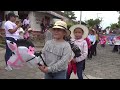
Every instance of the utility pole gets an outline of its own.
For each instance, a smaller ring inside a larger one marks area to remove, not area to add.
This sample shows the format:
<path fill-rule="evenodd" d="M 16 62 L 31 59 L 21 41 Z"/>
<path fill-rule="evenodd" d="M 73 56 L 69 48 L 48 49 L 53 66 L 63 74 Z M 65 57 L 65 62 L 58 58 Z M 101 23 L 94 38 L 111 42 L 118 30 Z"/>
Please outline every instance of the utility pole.
<path fill-rule="evenodd" d="M 82 11 L 80 11 L 80 25 L 81 23 L 82 15 Z"/>
<path fill-rule="evenodd" d="M 99 19 L 98 14 L 102 14 L 101 13 L 97 13 L 97 19 L 98 17 Z"/>

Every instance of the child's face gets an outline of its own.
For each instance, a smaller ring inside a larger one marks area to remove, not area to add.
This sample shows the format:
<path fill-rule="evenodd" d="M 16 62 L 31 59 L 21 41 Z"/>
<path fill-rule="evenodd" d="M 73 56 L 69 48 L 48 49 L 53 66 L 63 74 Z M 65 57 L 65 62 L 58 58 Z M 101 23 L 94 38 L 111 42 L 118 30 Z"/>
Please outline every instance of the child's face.
<path fill-rule="evenodd" d="M 62 29 L 61 29 L 55 28 L 57 29 L 53 29 L 53 37 L 56 39 L 63 39 L 63 38 L 66 34 L 64 30 Z"/>
<path fill-rule="evenodd" d="M 79 28 L 76 28 L 74 31 L 74 35 L 76 39 L 78 39 L 82 38 L 83 32 L 83 30 Z"/>
<path fill-rule="evenodd" d="M 92 30 L 90 30 L 90 34 L 93 35 L 94 34 Z"/>

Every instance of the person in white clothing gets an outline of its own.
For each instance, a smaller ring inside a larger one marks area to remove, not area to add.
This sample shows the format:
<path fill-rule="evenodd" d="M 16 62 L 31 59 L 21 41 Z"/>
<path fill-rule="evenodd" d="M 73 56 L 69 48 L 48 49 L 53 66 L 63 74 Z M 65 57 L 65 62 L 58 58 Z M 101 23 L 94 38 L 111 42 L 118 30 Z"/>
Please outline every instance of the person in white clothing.
<path fill-rule="evenodd" d="M 24 30 L 29 27 L 30 27 L 30 21 L 28 15 L 25 20 L 24 18 L 23 24 L 23 28 Z"/>
<path fill-rule="evenodd" d="M 16 25 L 15 23 L 16 19 L 16 15 L 13 13 L 9 13 L 7 19 L 9 20 L 5 22 L 4 26 L 5 30 L 6 40 L 9 40 L 13 42 L 16 42 L 17 39 L 19 39 L 19 33 L 17 32 L 18 28 L 22 25 L 20 24 Z M 5 56 L 6 66 L 8 66 L 4 69 L 8 70 L 12 70 L 12 68 L 11 67 L 7 65 L 7 61 L 8 61 L 12 54 L 12 52 L 9 48 L 6 42 L 6 51 Z"/>

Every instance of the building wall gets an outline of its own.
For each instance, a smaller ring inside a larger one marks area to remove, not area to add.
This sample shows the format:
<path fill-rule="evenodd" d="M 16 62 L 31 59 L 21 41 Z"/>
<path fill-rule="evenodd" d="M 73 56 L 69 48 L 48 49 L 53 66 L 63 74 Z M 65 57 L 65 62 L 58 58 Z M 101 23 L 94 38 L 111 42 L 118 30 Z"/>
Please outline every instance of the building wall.
<path fill-rule="evenodd" d="M 44 18 L 46 16 L 50 17 L 50 24 L 52 24 L 57 20 L 59 19 L 54 18 L 54 16 L 50 14 L 41 12 L 36 12 L 38 11 L 34 12 L 36 11 L 31 11 L 28 16 L 29 16 L 29 18 L 31 22 L 30 21 L 31 28 L 35 31 L 41 31 L 40 23 L 41 23 L 42 18 Z M 69 19 L 63 16 L 63 18 L 62 19 L 67 22 L 69 21 Z M 2 26 L 3 30 L 4 29 L 4 25 L 5 21 L 1 22 L 3 23 Z M 11 11 L 5 11 L 5 15 L 9 13 Z M 18 11 L 14 11 L 15 14 L 18 15 Z"/>
<path fill-rule="evenodd" d="M 35 31 L 41 31 L 41 27 L 40 26 L 42 18 L 44 18 L 46 16 L 50 17 L 50 24 L 54 23 L 53 22 L 53 16 L 52 15 L 40 12 L 30 12 L 29 15 L 28 15 L 31 22 L 30 24 L 32 29 Z"/>

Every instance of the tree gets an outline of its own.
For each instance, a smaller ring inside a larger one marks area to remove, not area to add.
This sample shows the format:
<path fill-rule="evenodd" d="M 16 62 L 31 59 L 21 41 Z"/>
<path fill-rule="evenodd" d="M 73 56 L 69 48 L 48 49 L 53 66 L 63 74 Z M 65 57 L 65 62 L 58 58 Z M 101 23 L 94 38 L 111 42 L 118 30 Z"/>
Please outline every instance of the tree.
<path fill-rule="evenodd" d="M 109 26 L 108 26 L 104 29 L 109 29 L 111 27 Z"/>
<path fill-rule="evenodd" d="M 118 18 L 118 23 L 114 23 L 110 25 L 110 29 L 114 30 L 120 28 L 120 16 Z M 116 11 L 119 13 L 120 14 L 120 11 Z"/>
<path fill-rule="evenodd" d="M 65 16 L 73 20 L 74 19 L 75 21 L 77 17 L 75 17 L 75 13 L 71 11 L 64 11 Z"/>
<path fill-rule="evenodd" d="M 118 25 L 120 28 L 120 16 L 118 18 Z M 119 13 L 120 14 L 120 11 L 116 11 Z"/>
<path fill-rule="evenodd" d="M 110 25 L 110 28 L 113 30 L 118 28 L 118 23 L 114 23 Z"/>
<path fill-rule="evenodd" d="M 98 18 L 94 20 L 92 19 L 88 19 L 90 20 L 84 21 L 87 23 L 88 27 L 93 27 L 97 25 L 99 26 L 102 21 L 103 20 Z"/>
<path fill-rule="evenodd" d="M 81 24 L 83 25 L 87 25 L 85 22 L 81 21 Z M 78 25 L 80 22 L 80 21 L 78 21 Z"/>
<path fill-rule="evenodd" d="M 100 25 L 100 24 L 102 21 L 102 19 L 96 19 L 94 20 L 95 24 L 96 25 Z"/>

